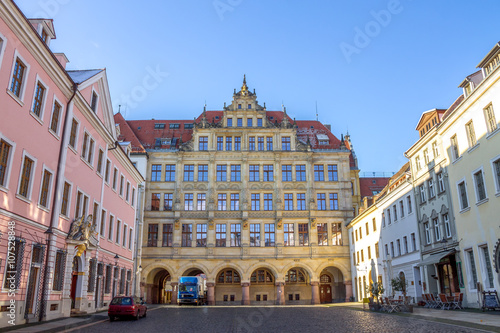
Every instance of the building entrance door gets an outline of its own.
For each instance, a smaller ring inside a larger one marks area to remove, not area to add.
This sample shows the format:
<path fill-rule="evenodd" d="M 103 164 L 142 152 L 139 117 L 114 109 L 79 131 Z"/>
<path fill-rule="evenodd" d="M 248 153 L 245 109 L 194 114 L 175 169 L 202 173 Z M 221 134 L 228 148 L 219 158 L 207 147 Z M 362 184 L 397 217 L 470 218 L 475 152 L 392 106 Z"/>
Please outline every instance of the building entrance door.
<path fill-rule="evenodd" d="M 331 303 L 332 301 L 332 289 L 330 285 L 320 285 L 320 302 L 323 303 Z"/>
<path fill-rule="evenodd" d="M 72 274 L 72 279 L 70 292 L 71 304 L 71 309 L 75 309 L 76 291 L 78 279 L 78 272 L 79 270 L 78 259 L 76 256 L 73 261 Z"/>
<path fill-rule="evenodd" d="M 27 308 L 28 312 L 26 313 L 33 314 L 36 302 L 35 304 L 36 289 L 39 272 L 39 268 L 37 267 L 31 267 L 27 293 L 28 297 L 27 302 L 28 300 Z"/>

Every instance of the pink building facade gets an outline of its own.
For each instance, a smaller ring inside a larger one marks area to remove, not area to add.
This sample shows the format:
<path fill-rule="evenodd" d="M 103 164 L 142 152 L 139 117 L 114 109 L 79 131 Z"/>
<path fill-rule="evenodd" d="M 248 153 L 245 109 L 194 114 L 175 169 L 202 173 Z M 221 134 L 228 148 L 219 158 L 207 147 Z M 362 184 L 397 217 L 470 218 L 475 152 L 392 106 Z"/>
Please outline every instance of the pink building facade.
<path fill-rule="evenodd" d="M 49 47 L 51 39 L 56 38 L 52 19 L 27 19 L 12 0 L 0 0 L 0 234 L 0 327 L 67 316 L 72 312 L 93 312 L 107 307 L 113 295 L 131 294 L 135 274 L 133 259 L 139 186 L 143 179 L 130 160 L 127 146 L 118 142 L 105 69 L 76 71 L 65 70 L 67 59 L 64 54 L 53 54 Z"/>

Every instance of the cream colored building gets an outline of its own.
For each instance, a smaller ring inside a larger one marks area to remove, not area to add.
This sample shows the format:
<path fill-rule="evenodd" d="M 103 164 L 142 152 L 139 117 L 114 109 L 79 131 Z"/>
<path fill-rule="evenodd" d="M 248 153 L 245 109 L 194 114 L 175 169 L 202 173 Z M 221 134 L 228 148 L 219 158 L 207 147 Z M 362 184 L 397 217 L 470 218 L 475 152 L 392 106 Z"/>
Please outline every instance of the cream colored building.
<path fill-rule="evenodd" d="M 232 103 L 219 111 L 205 111 L 195 120 L 166 120 L 126 121 L 121 132 L 123 139 L 132 143 L 133 151 L 144 149 L 148 156 L 145 196 L 145 207 L 140 280 L 141 291 L 150 303 L 176 303 L 176 285 L 180 276 L 206 274 L 209 304 L 296 304 L 344 301 L 352 296 L 349 249 L 346 227 L 359 207 L 359 185 L 356 161 L 348 138 L 339 140 L 332 134 L 329 126 L 316 121 L 296 121 L 288 116 L 284 107 L 282 111 L 268 111 L 258 103 L 255 91 L 249 91 L 245 79 L 241 91 L 234 92 Z"/>
<path fill-rule="evenodd" d="M 500 290 L 500 224 L 499 220 L 500 206 L 500 130 L 498 125 L 500 102 L 500 45 L 496 45 L 477 66 L 479 70 L 465 79 L 460 86 L 464 92 L 457 107 L 447 113 L 438 130 L 449 165 L 448 170 L 451 194 L 455 215 L 458 239 L 460 243 L 460 256 L 464 270 L 464 289 L 468 307 L 480 307 L 481 298 L 479 293 L 483 290 Z"/>

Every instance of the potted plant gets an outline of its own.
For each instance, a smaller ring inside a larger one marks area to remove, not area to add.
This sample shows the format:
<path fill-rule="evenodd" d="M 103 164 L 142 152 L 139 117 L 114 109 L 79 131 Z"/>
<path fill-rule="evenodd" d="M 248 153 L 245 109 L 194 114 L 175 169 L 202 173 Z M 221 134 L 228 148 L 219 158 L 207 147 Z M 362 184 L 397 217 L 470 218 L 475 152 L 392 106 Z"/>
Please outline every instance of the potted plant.
<path fill-rule="evenodd" d="M 398 277 L 391 279 L 391 286 L 393 291 L 397 291 L 403 293 L 404 299 L 405 304 L 408 312 L 413 312 L 413 306 L 408 304 L 406 304 L 406 300 L 408 283 L 405 278 L 404 276 L 398 276 Z"/>
<path fill-rule="evenodd" d="M 370 303 L 370 310 L 376 311 L 380 311 L 381 307 L 379 300 L 379 296 L 383 294 L 385 290 L 382 284 L 377 282 L 373 282 L 375 283 L 372 283 L 366 288 L 366 292 L 373 296 L 376 300 L 376 303 L 372 301 Z"/>

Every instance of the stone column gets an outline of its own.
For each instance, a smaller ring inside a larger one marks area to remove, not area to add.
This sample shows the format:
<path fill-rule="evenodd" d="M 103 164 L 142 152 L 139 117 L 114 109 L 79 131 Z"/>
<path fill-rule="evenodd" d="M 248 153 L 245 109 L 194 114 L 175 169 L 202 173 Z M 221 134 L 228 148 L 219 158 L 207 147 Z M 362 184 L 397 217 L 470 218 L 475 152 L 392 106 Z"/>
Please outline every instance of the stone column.
<path fill-rule="evenodd" d="M 207 301 L 208 305 L 215 305 L 215 283 L 211 282 L 210 282 L 208 283 L 207 284 Z"/>
<path fill-rule="evenodd" d="M 246 282 L 241 284 L 242 288 L 242 299 L 241 304 L 244 305 L 250 305 L 250 291 L 249 289 L 250 283 Z"/>
<path fill-rule="evenodd" d="M 285 305 L 284 284 L 285 285 L 283 282 L 276 282 L 276 298 L 277 296 L 276 303 L 278 305 Z"/>
<path fill-rule="evenodd" d="M 350 301 L 350 299 L 353 295 L 352 281 L 350 280 L 348 281 L 344 281 L 344 283 L 346 295 L 345 301 L 348 302 Z"/>
<path fill-rule="evenodd" d="M 315 281 L 316 282 L 311 282 L 312 293 L 311 304 L 320 304 L 319 286 L 319 282 Z"/>
<path fill-rule="evenodd" d="M 178 282 L 171 282 L 172 290 L 171 300 L 171 304 L 176 305 L 177 305 L 177 298 L 178 286 Z"/>

